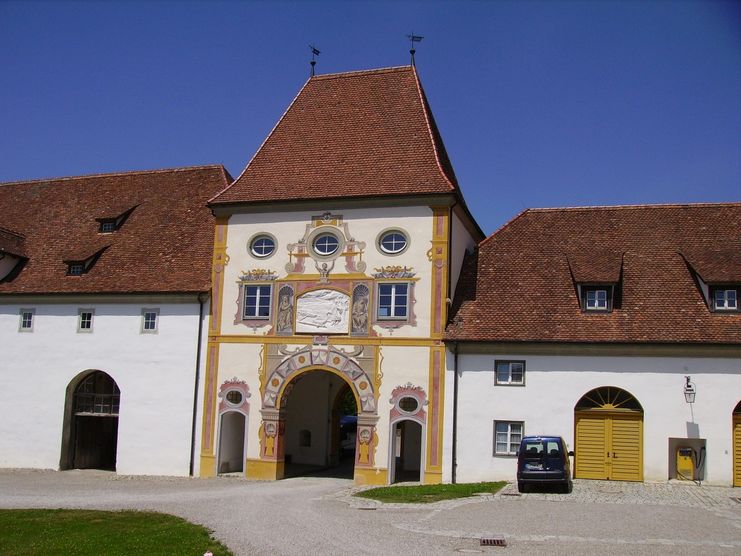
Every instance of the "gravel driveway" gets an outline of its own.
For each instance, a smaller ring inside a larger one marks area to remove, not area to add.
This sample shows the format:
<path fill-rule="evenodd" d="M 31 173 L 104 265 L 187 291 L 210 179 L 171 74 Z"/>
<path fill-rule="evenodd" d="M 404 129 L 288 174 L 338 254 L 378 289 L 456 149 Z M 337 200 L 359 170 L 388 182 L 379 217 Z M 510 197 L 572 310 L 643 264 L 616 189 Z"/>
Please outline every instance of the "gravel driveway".
<path fill-rule="evenodd" d="M 200 479 L 161 477 L 128 477 L 100 471 L 64 471 L 0 470 L 0 508 L 51 507 L 115 509 L 129 508 L 167 512 L 206 526 L 237 555 L 266 554 L 368 555 L 373 554 L 451 554 L 462 553 L 527 554 L 737 554 L 741 553 L 741 502 L 741 489 L 698 486 L 690 484 L 612 483 L 596 481 L 575 481 L 572 495 L 530 493 L 520 497 L 510 485 L 497 495 L 425 505 L 384 505 L 350 496 L 354 489 L 350 480 L 305 477 L 273 482 L 254 482 L 235 477 Z M 480 546 L 480 537 L 505 539 L 507 548 Z"/>

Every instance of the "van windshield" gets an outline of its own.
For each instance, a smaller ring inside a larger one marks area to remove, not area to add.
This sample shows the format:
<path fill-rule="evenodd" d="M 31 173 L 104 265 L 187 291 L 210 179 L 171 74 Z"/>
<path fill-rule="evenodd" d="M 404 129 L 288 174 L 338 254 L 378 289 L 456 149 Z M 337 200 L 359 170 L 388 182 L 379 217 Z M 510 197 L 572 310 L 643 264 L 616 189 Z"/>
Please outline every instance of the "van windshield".
<path fill-rule="evenodd" d="M 553 457 L 558 457 L 560 454 L 560 448 L 557 440 L 542 440 L 524 441 L 521 447 L 522 454 L 526 458 L 540 458 L 544 456 Z"/>

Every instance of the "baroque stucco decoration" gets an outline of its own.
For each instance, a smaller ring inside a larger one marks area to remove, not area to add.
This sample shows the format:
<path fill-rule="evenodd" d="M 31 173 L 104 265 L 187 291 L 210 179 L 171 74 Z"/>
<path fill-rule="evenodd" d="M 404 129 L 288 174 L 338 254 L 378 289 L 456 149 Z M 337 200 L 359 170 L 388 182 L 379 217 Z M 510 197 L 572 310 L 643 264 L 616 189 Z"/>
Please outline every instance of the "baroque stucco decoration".
<path fill-rule="evenodd" d="M 329 279 L 329 274 L 334 270 L 337 260 L 344 257 L 345 261 L 345 271 L 349 273 L 364 273 L 366 269 L 366 263 L 361 259 L 366 246 L 365 242 L 355 240 L 341 215 L 334 215 L 330 212 L 326 212 L 321 215 L 312 217 L 311 223 L 306 225 L 304 235 L 296 242 L 287 245 L 289 261 L 284 267 L 289 274 L 303 274 L 306 270 L 305 262 L 307 258 L 313 260 L 314 266 L 320 277 L 320 283 L 327 283 Z M 341 246 L 336 252 L 328 256 L 317 255 L 312 248 L 312 240 L 318 233 L 331 232 L 338 240 Z"/>

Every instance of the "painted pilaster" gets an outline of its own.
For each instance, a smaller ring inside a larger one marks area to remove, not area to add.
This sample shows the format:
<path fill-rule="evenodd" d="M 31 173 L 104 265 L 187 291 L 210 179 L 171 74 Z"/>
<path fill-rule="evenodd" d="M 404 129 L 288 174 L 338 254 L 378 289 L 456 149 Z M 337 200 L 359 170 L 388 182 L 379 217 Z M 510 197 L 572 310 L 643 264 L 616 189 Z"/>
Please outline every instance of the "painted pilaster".
<path fill-rule="evenodd" d="M 216 475 L 215 447 L 218 376 L 219 346 L 224 278 L 224 268 L 228 263 L 229 257 L 226 251 L 228 217 L 218 217 L 215 222 L 214 243 L 212 266 L 212 296 L 211 311 L 209 319 L 206 373 L 204 380 L 203 415 L 200 472 L 201 477 L 211 477 Z"/>

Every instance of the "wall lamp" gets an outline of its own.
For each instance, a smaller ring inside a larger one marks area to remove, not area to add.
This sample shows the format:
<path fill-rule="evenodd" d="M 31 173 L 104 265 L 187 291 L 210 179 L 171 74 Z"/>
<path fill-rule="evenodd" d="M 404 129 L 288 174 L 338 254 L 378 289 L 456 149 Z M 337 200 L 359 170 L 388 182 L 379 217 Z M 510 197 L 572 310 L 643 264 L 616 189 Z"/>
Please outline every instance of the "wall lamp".
<path fill-rule="evenodd" d="M 690 381 L 691 376 L 685 376 L 686 382 L 683 389 L 685 399 L 687 403 L 691 404 L 695 402 L 696 392 L 695 384 Z"/>

